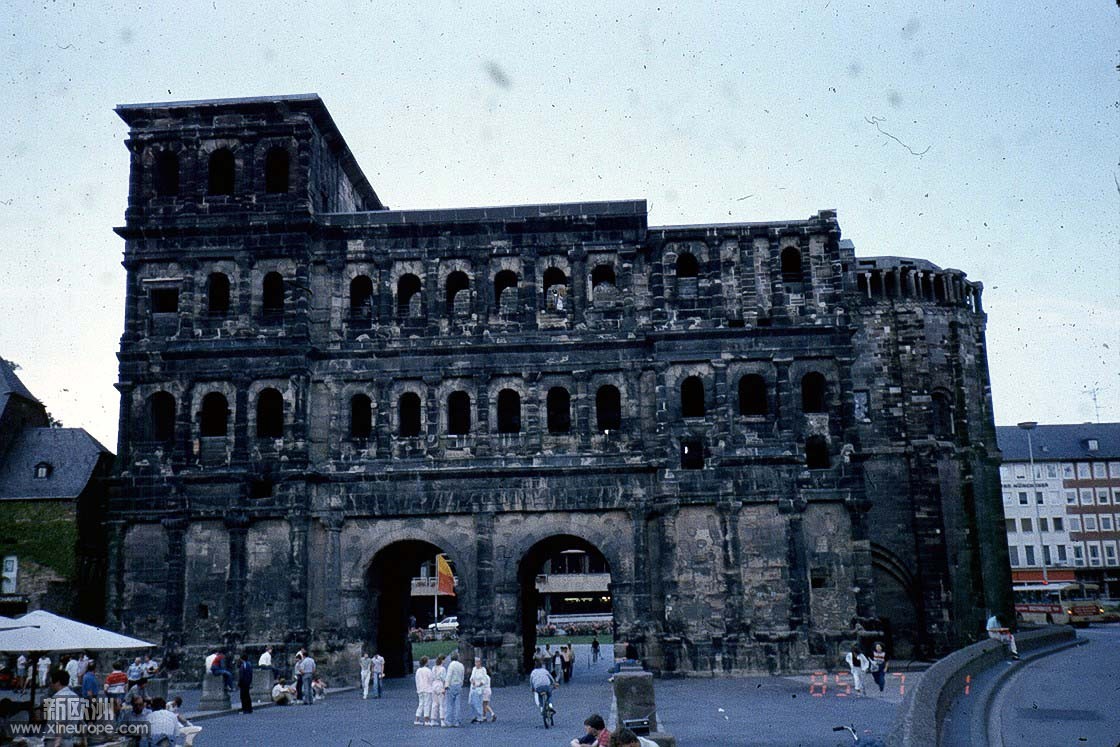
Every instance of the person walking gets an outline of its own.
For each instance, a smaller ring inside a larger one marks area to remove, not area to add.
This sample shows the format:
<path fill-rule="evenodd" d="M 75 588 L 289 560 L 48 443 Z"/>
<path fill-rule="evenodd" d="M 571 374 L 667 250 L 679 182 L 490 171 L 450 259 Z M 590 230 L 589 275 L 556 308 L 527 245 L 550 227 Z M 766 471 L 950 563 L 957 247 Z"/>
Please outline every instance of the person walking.
<path fill-rule="evenodd" d="M 428 666 L 428 656 L 422 656 L 415 674 L 415 685 L 418 702 L 413 725 L 427 725 L 430 715 L 432 679 L 432 671 Z"/>
<path fill-rule="evenodd" d="M 51 658 L 44 653 L 37 661 L 38 685 L 41 687 L 46 687 L 48 682 L 48 677 L 51 665 Z"/>
<path fill-rule="evenodd" d="M 561 655 L 562 659 L 561 666 L 563 677 L 563 681 L 566 685 L 571 680 L 574 661 L 574 656 L 571 644 L 562 646 L 561 651 Z"/>
<path fill-rule="evenodd" d="M 438 655 L 436 664 L 432 671 L 430 726 L 447 727 L 445 697 L 447 670 L 443 665 L 444 655 Z"/>
<path fill-rule="evenodd" d="M 479 723 L 484 721 L 483 692 L 484 684 L 489 685 L 488 671 L 482 665 L 481 657 L 475 657 L 474 666 L 470 675 L 469 682 L 470 686 L 469 701 L 472 716 L 471 723 Z"/>
<path fill-rule="evenodd" d="M 363 650 L 359 659 L 360 671 L 360 678 L 362 690 L 362 699 L 368 699 L 372 672 L 372 660 L 366 651 Z"/>
<path fill-rule="evenodd" d="M 851 673 L 854 685 L 855 692 L 860 695 L 865 695 L 864 682 L 864 673 L 868 671 L 870 664 L 869 660 L 862 652 L 856 644 L 853 645 L 850 652 L 844 657 Z"/>
<path fill-rule="evenodd" d="M 592 661 L 594 663 L 598 661 L 600 657 L 600 653 L 601 645 L 597 635 L 594 635 L 591 643 Z"/>
<path fill-rule="evenodd" d="M 238 664 L 238 686 L 240 694 L 241 710 L 242 714 L 251 714 L 253 710 L 250 692 L 253 676 L 253 670 L 247 652 L 242 652 Z"/>
<path fill-rule="evenodd" d="M 374 697 L 379 699 L 382 695 L 382 680 L 384 676 L 385 658 L 375 651 L 372 660 L 372 673 L 373 679 Z"/>
<path fill-rule="evenodd" d="M 871 662 L 870 670 L 874 680 L 879 689 L 880 693 L 883 693 L 885 688 L 885 676 L 888 666 L 887 656 L 882 642 L 877 642 L 874 647 Z"/>
<path fill-rule="evenodd" d="M 456 650 L 450 656 L 450 663 L 448 664 L 446 680 L 447 684 L 446 696 L 447 700 L 447 711 L 446 718 L 450 727 L 457 728 L 461 726 L 461 697 L 465 676 L 465 668 L 459 660 L 459 654 Z"/>
<path fill-rule="evenodd" d="M 316 670 L 316 663 L 309 653 L 303 657 L 298 666 L 301 674 L 303 701 L 305 705 L 312 705 L 314 701 L 314 696 L 312 684 Z"/>

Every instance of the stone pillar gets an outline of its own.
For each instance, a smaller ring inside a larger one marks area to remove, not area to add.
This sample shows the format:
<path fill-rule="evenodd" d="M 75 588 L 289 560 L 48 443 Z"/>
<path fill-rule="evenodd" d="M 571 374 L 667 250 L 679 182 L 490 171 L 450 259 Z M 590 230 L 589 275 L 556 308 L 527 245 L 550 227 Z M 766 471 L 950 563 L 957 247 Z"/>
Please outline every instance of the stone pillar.
<path fill-rule="evenodd" d="M 199 705 L 199 710 L 204 712 L 209 711 L 222 711 L 230 709 L 230 695 L 226 692 L 222 675 L 214 674 L 206 671 L 203 675 L 201 699 Z"/>
<path fill-rule="evenodd" d="M 162 525 L 167 535 L 168 548 L 166 564 L 167 568 L 166 579 L 166 602 L 164 615 L 165 645 L 171 649 L 177 648 L 183 640 L 183 622 L 185 583 L 185 560 L 184 539 L 189 522 L 184 516 L 162 519 Z"/>
<path fill-rule="evenodd" d="M 613 699 L 612 714 L 615 718 L 607 726 L 613 731 L 618 731 L 628 721 L 648 722 L 649 732 L 643 735 L 655 742 L 661 747 L 666 747 L 676 744 L 676 740 L 668 734 L 659 732 L 655 700 L 653 674 L 647 671 L 626 667 L 612 678 L 612 691 Z M 639 728 L 642 733 L 646 730 Z"/>
<path fill-rule="evenodd" d="M 570 306 L 569 316 L 573 327 L 583 322 L 585 318 L 585 313 L 588 303 L 586 291 L 587 283 L 586 251 L 582 245 L 578 245 L 568 253 L 571 265 L 570 290 L 569 296 Z"/>
<path fill-rule="evenodd" d="M 119 630 L 125 629 L 123 617 L 124 600 L 124 557 L 125 521 L 110 521 L 108 525 L 107 568 L 108 577 L 106 587 L 107 594 L 106 607 L 106 622 L 108 627 Z"/>
<path fill-rule="evenodd" d="M 246 538 L 250 520 L 242 511 L 232 511 L 225 516 L 225 523 L 229 538 L 229 567 L 226 590 L 227 632 L 231 634 L 243 635 L 245 623 L 244 614 L 244 605 L 247 569 L 247 547 Z"/>
<path fill-rule="evenodd" d="M 343 522 L 342 514 L 333 513 L 319 518 L 326 531 L 326 556 L 324 560 L 324 587 L 323 592 L 324 604 L 323 617 L 327 628 L 338 628 L 341 622 L 340 616 L 341 592 L 341 551 L 340 534 Z"/>
<path fill-rule="evenodd" d="M 253 679 L 250 689 L 250 696 L 252 701 L 258 703 L 266 703 L 271 702 L 271 692 L 274 682 L 274 672 L 272 668 L 265 668 L 257 667 L 254 662 Z"/>
<path fill-rule="evenodd" d="M 307 539 L 309 519 L 304 515 L 296 515 L 289 518 L 290 525 L 289 590 L 289 602 L 290 616 L 289 627 L 298 630 L 306 630 L 308 626 L 308 592 L 309 588 L 308 571 L 308 544 Z"/>

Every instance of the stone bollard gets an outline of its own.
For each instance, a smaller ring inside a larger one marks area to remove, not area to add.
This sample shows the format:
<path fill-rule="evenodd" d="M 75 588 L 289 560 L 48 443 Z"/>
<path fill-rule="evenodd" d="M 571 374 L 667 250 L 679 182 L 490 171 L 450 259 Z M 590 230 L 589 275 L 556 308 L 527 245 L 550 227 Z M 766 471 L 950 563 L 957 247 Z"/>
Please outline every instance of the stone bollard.
<path fill-rule="evenodd" d="M 259 703 L 271 702 L 271 694 L 274 683 L 274 673 L 271 667 L 257 667 L 253 669 L 253 678 L 250 690 L 250 695 L 252 702 Z"/>
<path fill-rule="evenodd" d="M 199 711 L 222 711 L 230 709 L 230 697 L 224 688 L 224 681 L 222 675 L 206 672 L 203 679 L 201 700 L 199 706 Z"/>
<path fill-rule="evenodd" d="M 649 721 L 649 734 L 643 734 L 641 730 L 637 730 L 639 734 L 655 742 L 661 747 L 675 747 L 677 741 L 671 735 L 658 731 L 658 727 L 654 693 L 653 674 L 637 667 L 623 665 L 620 671 L 613 676 L 614 709 L 616 717 L 615 730 L 622 728 L 630 720 Z"/>
<path fill-rule="evenodd" d="M 169 682 L 168 677 L 156 677 L 149 679 L 146 686 L 146 690 L 150 698 L 160 697 L 166 701 L 168 700 Z"/>

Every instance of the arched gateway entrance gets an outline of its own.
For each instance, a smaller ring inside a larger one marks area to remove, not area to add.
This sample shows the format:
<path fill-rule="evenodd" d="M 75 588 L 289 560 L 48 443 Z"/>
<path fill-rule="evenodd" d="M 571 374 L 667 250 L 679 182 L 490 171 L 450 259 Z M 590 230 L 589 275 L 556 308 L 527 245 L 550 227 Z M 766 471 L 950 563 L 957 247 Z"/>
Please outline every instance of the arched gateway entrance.
<path fill-rule="evenodd" d="M 538 631 L 554 627 L 573 633 L 591 630 L 593 625 L 604 628 L 613 635 L 614 629 L 610 565 L 603 553 L 591 543 L 575 535 L 559 534 L 538 541 L 523 556 L 518 567 L 519 600 L 518 609 L 522 646 L 522 668 L 526 673 L 532 669 L 533 654 L 539 638 Z"/>
<path fill-rule="evenodd" d="M 366 640 L 373 644 L 386 661 L 386 677 L 400 676 L 412 672 L 412 650 L 410 635 L 426 634 L 429 625 L 458 614 L 460 597 L 439 592 L 436 571 L 436 557 L 444 552 L 442 548 L 423 540 L 404 540 L 390 544 L 376 553 L 369 565 L 366 575 L 368 599 Z M 444 554 L 454 575 L 454 559 Z"/>

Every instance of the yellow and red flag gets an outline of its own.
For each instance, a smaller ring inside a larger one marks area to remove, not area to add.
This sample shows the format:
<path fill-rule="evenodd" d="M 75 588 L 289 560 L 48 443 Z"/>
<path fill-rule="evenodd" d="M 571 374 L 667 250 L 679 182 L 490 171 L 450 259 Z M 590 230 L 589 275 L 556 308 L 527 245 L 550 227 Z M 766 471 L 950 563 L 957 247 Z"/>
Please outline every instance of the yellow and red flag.
<path fill-rule="evenodd" d="M 438 555 L 436 558 L 437 580 L 437 594 L 455 596 L 454 583 L 454 577 L 449 563 L 444 555 Z"/>

